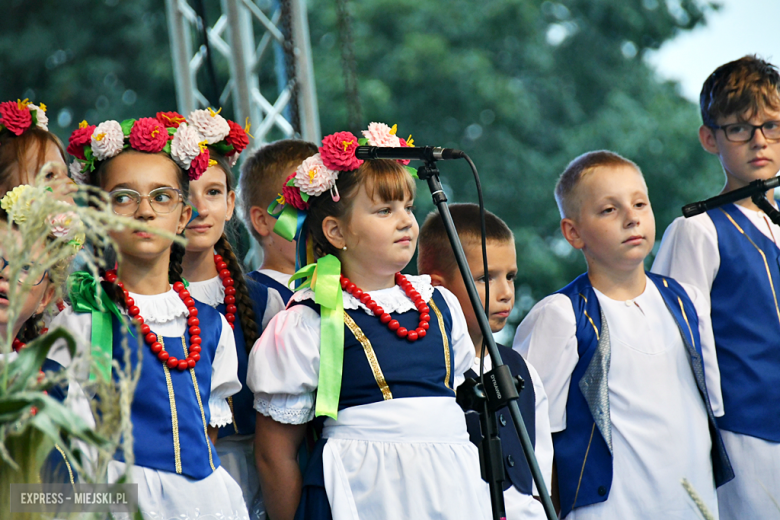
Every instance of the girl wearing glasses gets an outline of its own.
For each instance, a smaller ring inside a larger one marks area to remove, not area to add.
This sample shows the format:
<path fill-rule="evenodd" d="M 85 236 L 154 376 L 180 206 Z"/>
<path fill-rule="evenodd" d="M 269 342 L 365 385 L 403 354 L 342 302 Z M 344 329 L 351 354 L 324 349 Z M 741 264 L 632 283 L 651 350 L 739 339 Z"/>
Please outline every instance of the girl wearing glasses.
<path fill-rule="evenodd" d="M 190 282 L 189 291 L 195 299 L 209 305 L 225 315 L 233 328 L 238 360 L 238 376 L 242 386 L 241 391 L 230 398 L 229 403 L 233 414 L 232 421 L 220 426 L 216 446 L 222 466 L 234 477 L 241 487 L 252 518 L 264 518 L 264 511 L 254 457 L 255 413 L 253 407 L 253 394 L 246 385 L 248 354 L 262 331 L 273 316 L 284 308 L 284 303 L 278 292 L 244 276 L 238 259 L 233 252 L 226 233 L 226 223 L 232 220 L 236 197 L 229 159 L 211 149 L 208 153 L 217 163 L 208 168 L 198 180 L 190 182 L 190 200 L 198 212 L 188 225 L 185 234 L 188 240 L 183 262 L 183 275 Z"/>
<path fill-rule="evenodd" d="M 71 135 L 70 144 L 89 183 L 108 192 L 114 213 L 145 223 L 147 230 L 120 229 L 110 233 L 118 250 L 118 269 L 103 272 L 99 282 L 108 297 L 103 299 L 103 308 L 80 313 L 71 308 L 62 312 L 53 325 L 63 325 L 80 336 L 86 346 L 91 344 L 92 360 L 90 371 L 97 377 L 111 377 L 109 360 L 125 366 L 123 339 L 130 348 L 130 364 L 141 369 L 131 409 L 134 444 L 134 465 L 126 466 L 123 454 L 116 454 L 108 469 L 109 483 L 126 474 L 138 487 L 139 508 L 143 514 L 158 517 L 246 517 L 247 512 L 240 487 L 222 467 L 208 430 L 233 421 L 227 399 L 240 390 L 235 343 L 230 323 L 213 308 L 193 299 L 182 278 L 183 246 L 170 237 L 183 234 L 193 210 L 185 203 L 189 194 L 189 182 L 197 180 L 211 163 L 208 146 L 235 154 L 236 128 L 212 110 L 196 110 L 187 118 L 175 113 L 159 113 L 157 117 L 119 122 L 108 121 L 94 127 L 83 125 Z M 95 301 L 96 282 L 80 271 L 69 284 L 71 301 Z M 95 313 L 107 316 L 107 328 L 95 336 Z M 108 344 L 99 344 L 106 336 Z"/>

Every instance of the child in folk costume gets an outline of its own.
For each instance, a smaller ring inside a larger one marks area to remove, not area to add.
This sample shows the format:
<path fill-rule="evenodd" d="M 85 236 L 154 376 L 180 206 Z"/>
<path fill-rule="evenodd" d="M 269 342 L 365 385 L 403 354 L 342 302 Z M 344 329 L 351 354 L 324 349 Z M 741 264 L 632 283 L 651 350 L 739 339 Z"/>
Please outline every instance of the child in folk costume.
<path fill-rule="evenodd" d="M 780 267 L 780 228 L 748 198 L 690 218 L 677 218 L 666 231 L 653 266 L 654 272 L 674 277 L 699 289 L 710 306 L 725 414 L 717 419 L 736 474 L 735 480 L 717 489 L 721 517 L 728 520 L 780 517 L 780 350 L 777 339 L 780 332 Z M 700 106 L 703 125 L 699 128 L 699 139 L 705 150 L 718 157 L 725 175 L 724 193 L 744 187 L 754 180 L 767 180 L 776 176 L 780 167 L 780 74 L 775 66 L 753 55 L 719 66 L 708 78 L 701 89 Z M 776 206 L 771 190 L 768 199 Z"/>
<path fill-rule="evenodd" d="M 212 146 L 208 149 L 213 162 L 199 179 L 190 182 L 190 201 L 197 211 L 197 216 L 191 220 L 184 234 L 188 240 L 182 264 L 184 278 L 190 282 L 188 289 L 193 298 L 216 309 L 225 316 L 233 330 L 238 360 L 238 376 L 242 386 L 241 391 L 228 399 L 233 419 L 225 419 L 219 429 L 216 447 L 222 465 L 240 485 L 252 518 L 261 518 L 264 513 L 254 457 L 255 412 L 253 408 L 253 395 L 246 385 L 246 375 L 249 351 L 270 319 L 284 308 L 284 303 L 276 291 L 245 277 L 225 232 L 225 224 L 232 219 L 235 202 L 234 183 L 231 168 L 248 142 L 244 131 L 232 121 L 224 120 L 223 133 L 232 130 L 236 136 L 228 143 L 234 150 L 218 150 Z M 184 118 L 175 114 L 169 114 L 183 122 Z"/>
<path fill-rule="evenodd" d="M 514 285 L 517 272 L 515 241 L 512 232 L 501 219 L 489 211 L 485 211 L 486 244 L 488 271 L 485 275 L 482 255 L 479 205 L 474 204 L 451 204 L 449 208 L 480 298 L 485 303 L 485 286 L 489 284 L 489 324 L 493 333 L 499 333 L 504 327 L 514 304 Z M 481 363 L 486 373 L 492 368 L 492 361 L 483 348 L 483 337 L 439 213 L 435 211 L 427 217 L 421 229 L 417 262 L 419 273 L 430 275 L 434 285 L 448 288 L 460 301 L 467 322 L 469 334 L 476 349 L 475 365 L 464 376 L 478 379 Z M 504 493 L 506 516 L 509 520 L 542 520 L 546 518 L 542 503 L 533 497 L 537 494 L 531 472 L 507 407 L 497 411 L 498 425 L 506 477 Z M 553 447 L 550 431 L 547 398 L 541 379 L 533 367 L 511 348 L 497 345 L 503 360 L 509 367 L 513 376 L 521 376 L 525 382 L 518 404 L 546 484 L 549 490 L 552 467 Z M 478 445 L 483 439 L 479 417 L 476 412 L 467 412 L 466 417 L 471 441 Z"/>
<path fill-rule="evenodd" d="M 244 223 L 261 249 L 263 258 L 260 268 L 247 274 L 250 278 L 278 291 L 286 304 L 293 292 L 288 286 L 289 279 L 295 271 L 296 261 L 295 242 L 286 240 L 274 231 L 275 219 L 268 213 L 267 209 L 277 195 L 279 188 L 305 159 L 317 153 L 317 146 L 309 142 L 292 139 L 285 139 L 265 145 L 246 159 L 242 165 L 239 183 L 239 197 Z"/>
<path fill-rule="evenodd" d="M 126 227 L 112 232 L 120 257 L 118 270 L 102 272 L 102 280 L 94 280 L 88 272 L 74 272 L 69 282 L 71 307 L 62 312 L 52 323 L 69 329 L 80 338 L 81 348 L 89 344 L 98 368 L 93 377 L 111 377 L 107 357 L 124 367 L 127 345 L 131 364 L 141 370 L 132 405 L 134 466 L 126 467 L 122 452 L 109 465 L 109 482 L 128 472 L 131 482 L 138 484 L 139 507 L 144 514 L 155 513 L 163 517 L 222 515 L 228 518 L 247 518 L 247 512 L 240 487 L 222 467 L 207 429 L 233 420 L 226 399 L 240 390 L 234 337 L 228 321 L 212 307 L 192 299 L 181 277 L 184 246 L 158 234 Z M 190 180 L 197 180 L 210 164 L 208 145 L 219 146 L 230 142 L 214 110 L 196 110 L 184 122 L 174 121 L 165 115 L 122 122 L 106 121 L 95 127 L 84 124 L 71 135 L 70 144 L 90 184 L 106 190 L 114 213 L 135 219 L 153 230 L 181 235 L 191 217 L 191 208 L 186 204 Z M 105 293 L 100 306 L 96 304 L 96 284 L 100 283 Z"/>
<path fill-rule="evenodd" d="M 395 518 L 490 518 L 490 505 L 486 484 L 481 480 L 476 447 L 470 444 L 463 413 L 455 401 L 454 378 L 469 369 L 475 356 L 459 301 L 448 290 L 433 287 L 428 276 L 404 276 L 399 273 L 414 255 L 418 229 L 412 210 L 415 189 L 411 175 L 399 162 L 383 160 L 361 162 L 353 156 L 360 142 L 378 146 L 406 145 L 388 126 L 372 122 L 362 141 L 347 131 L 325 137 L 320 153 L 304 161 L 282 190 L 284 205 L 278 226 L 297 220 L 298 211 L 307 214 L 304 225 L 316 262 L 303 270 L 310 278 L 292 298 L 287 310 L 275 316 L 251 352 L 247 383 L 254 392 L 257 415 L 257 461 L 270 518 L 281 520 L 296 518 L 378 519 Z M 302 477 L 295 458 L 308 422 L 322 420 L 322 436 Z M 307 237 L 299 235 L 298 248 Z"/>
<path fill-rule="evenodd" d="M 576 519 L 627 518 L 653 520 L 667 518 L 696 520 L 702 517 L 680 481 L 687 478 L 711 513 L 717 517 L 716 486 L 734 477 L 714 418 L 722 409 L 708 307 L 700 291 L 666 277 L 645 273 L 644 261 L 654 244 L 655 222 L 643 176 L 634 163 L 612 152 L 599 151 L 584 154 L 571 162 L 559 179 L 555 193 L 562 217 L 561 230 L 571 246 L 583 251 L 589 270 L 555 294 L 538 302 L 517 329 L 513 347 L 532 363 L 543 380 L 548 397 L 561 518 Z"/>

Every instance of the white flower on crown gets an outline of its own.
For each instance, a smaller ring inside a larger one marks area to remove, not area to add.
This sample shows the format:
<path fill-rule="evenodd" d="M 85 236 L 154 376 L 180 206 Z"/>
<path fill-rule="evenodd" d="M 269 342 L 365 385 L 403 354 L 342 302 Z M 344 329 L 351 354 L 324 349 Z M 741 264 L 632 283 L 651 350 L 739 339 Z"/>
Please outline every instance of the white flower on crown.
<path fill-rule="evenodd" d="M 69 168 L 70 173 L 73 180 L 78 184 L 83 185 L 87 185 L 87 174 L 83 172 L 83 164 L 79 160 L 75 160 L 70 163 Z"/>
<path fill-rule="evenodd" d="M 176 163 L 184 170 L 188 170 L 191 163 L 201 152 L 199 143 L 203 142 L 205 138 L 196 128 L 185 123 L 181 123 L 177 129 L 171 142 L 171 156 Z"/>
<path fill-rule="evenodd" d="M 31 103 L 27 105 L 29 111 L 36 110 L 37 125 L 36 126 L 48 132 L 48 124 L 49 120 L 45 113 L 44 109 Z"/>
<path fill-rule="evenodd" d="M 205 139 L 208 144 L 218 143 L 226 138 L 230 132 L 230 127 L 227 121 L 215 111 L 210 108 L 193 111 L 187 118 L 187 122 L 192 126 L 196 128 Z"/>
<path fill-rule="evenodd" d="M 308 194 L 310 196 L 318 196 L 334 187 L 338 176 L 338 172 L 328 169 L 324 164 L 319 153 L 318 153 L 303 161 L 303 162 L 296 170 L 293 180 L 295 186 L 299 188 L 301 192 Z"/>
<path fill-rule="evenodd" d="M 368 129 L 362 132 L 367 141 L 369 146 L 386 147 L 400 147 L 400 140 L 395 134 L 395 130 L 383 123 L 373 122 L 369 124 Z"/>
<path fill-rule="evenodd" d="M 108 120 L 98 125 L 93 132 L 91 139 L 91 147 L 94 157 L 99 161 L 109 159 L 117 155 L 122 151 L 124 143 L 124 135 L 120 124 L 116 121 L 112 120 Z"/>

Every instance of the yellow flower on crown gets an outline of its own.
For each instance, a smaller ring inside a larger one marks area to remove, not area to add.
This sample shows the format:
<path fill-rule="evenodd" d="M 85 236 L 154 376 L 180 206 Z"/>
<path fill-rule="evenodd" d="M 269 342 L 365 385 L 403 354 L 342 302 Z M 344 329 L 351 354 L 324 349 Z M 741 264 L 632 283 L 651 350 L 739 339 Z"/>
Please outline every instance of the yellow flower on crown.
<path fill-rule="evenodd" d="M 8 192 L 0 201 L 0 206 L 8 215 L 10 220 L 19 223 L 25 222 L 33 200 L 21 200 L 27 198 L 24 194 L 35 189 L 29 185 L 21 185 Z"/>

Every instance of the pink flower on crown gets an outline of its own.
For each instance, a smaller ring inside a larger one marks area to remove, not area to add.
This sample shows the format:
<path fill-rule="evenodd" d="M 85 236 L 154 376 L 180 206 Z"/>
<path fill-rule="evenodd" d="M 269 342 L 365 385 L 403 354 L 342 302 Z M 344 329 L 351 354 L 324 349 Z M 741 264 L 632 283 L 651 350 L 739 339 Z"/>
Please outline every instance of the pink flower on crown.
<path fill-rule="evenodd" d="M 323 163 L 319 153 L 306 159 L 295 171 L 294 184 L 303 192 L 311 196 L 318 196 L 334 187 L 338 176 L 338 172 L 327 168 Z"/>
<path fill-rule="evenodd" d="M 157 153 L 163 150 L 168 141 L 168 133 L 166 127 L 157 118 L 140 118 L 135 122 L 131 130 L 129 137 L 130 146 L 136 150 L 151 153 Z"/>
<path fill-rule="evenodd" d="M 230 133 L 231 129 L 227 121 L 215 111 L 210 108 L 203 110 L 195 110 L 188 116 L 187 121 L 190 125 L 196 128 L 209 144 L 213 144 L 224 140 Z"/>
<path fill-rule="evenodd" d="M 354 136 L 351 132 L 344 131 L 329 135 L 323 138 L 322 145 L 319 149 L 320 155 L 323 163 L 328 169 L 339 171 L 349 171 L 357 169 L 363 162 L 355 157 L 355 150 L 358 146 L 358 138 Z"/>
<path fill-rule="evenodd" d="M 77 215 L 73 212 L 67 212 L 55 215 L 49 217 L 49 224 L 51 228 L 51 233 L 56 237 L 60 238 L 68 236 L 76 225 L 80 222 Z"/>
<path fill-rule="evenodd" d="M 285 204 L 289 204 L 299 210 L 309 210 L 309 202 L 303 201 L 300 189 L 295 186 L 288 186 L 287 183 L 297 174 L 293 173 L 285 179 L 282 189 L 282 194 Z"/>
<path fill-rule="evenodd" d="M 28 103 L 28 108 L 31 112 L 35 110 L 36 116 L 36 126 L 48 132 L 48 124 L 49 120 L 45 113 L 45 105 L 38 106 L 31 103 Z"/>
<path fill-rule="evenodd" d="M 6 128 L 12 133 L 19 136 L 32 125 L 32 117 L 30 112 L 27 108 L 27 104 L 22 101 L 7 101 L 0 104 L 0 124 Z"/>
<path fill-rule="evenodd" d="M 372 122 L 369 125 L 367 130 L 362 132 L 367 141 L 369 146 L 386 147 L 400 147 L 399 139 L 395 134 L 395 127 L 391 129 L 389 126 L 383 123 Z"/>
<path fill-rule="evenodd" d="M 124 144 L 124 135 L 121 126 L 117 121 L 110 120 L 99 124 L 92 133 L 91 140 L 91 146 L 94 157 L 99 161 L 109 159 L 117 155 L 122 151 Z"/>
<path fill-rule="evenodd" d="M 200 134 L 196 128 L 185 123 L 181 123 L 178 127 L 171 142 L 171 156 L 176 163 L 184 170 L 189 169 L 192 162 L 201 152 L 199 143 L 203 142 L 206 139 Z"/>

